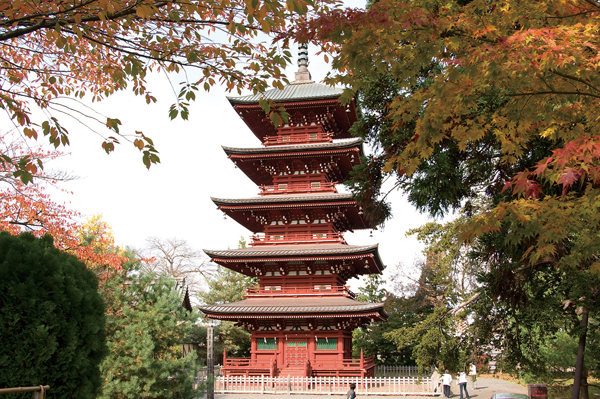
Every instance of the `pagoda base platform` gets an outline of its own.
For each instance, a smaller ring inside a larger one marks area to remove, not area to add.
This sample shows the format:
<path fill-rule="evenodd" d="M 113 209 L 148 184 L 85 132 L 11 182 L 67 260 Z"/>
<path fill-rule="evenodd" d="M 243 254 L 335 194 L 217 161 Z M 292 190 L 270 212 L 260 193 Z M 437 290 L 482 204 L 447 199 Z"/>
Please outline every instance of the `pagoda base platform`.
<path fill-rule="evenodd" d="M 284 367 L 278 367 L 276 361 L 266 362 L 261 362 L 253 361 L 249 358 L 226 358 L 224 366 L 222 370 L 224 376 L 238 376 L 293 377 L 332 376 L 339 377 L 374 377 L 375 364 L 373 356 L 359 359 L 345 359 L 341 361 L 333 361 L 314 363 L 307 361 L 302 365 L 295 365 Z"/>

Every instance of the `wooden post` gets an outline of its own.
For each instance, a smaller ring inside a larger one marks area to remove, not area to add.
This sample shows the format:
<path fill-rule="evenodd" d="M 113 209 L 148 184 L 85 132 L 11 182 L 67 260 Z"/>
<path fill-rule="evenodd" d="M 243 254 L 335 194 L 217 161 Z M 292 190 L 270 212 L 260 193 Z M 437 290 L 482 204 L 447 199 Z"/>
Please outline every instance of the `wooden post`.
<path fill-rule="evenodd" d="M 208 325 L 207 330 L 207 399 L 214 399 L 214 384 L 215 380 L 214 371 L 214 346 L 213 327 Z"/>
<path fill-rule="evenodd" d="M 46 389 L 47 391 L 50 387 L 49 386 L 39 385 L 39 390 L 34 391 L 34 399 L 46 399 Z"/>
<path fill-rule="evenodd" d="M 361 371 L 364 367 L 364 362 L 363 349 L 361 347 L 360 363 L 360 365 Z"/>

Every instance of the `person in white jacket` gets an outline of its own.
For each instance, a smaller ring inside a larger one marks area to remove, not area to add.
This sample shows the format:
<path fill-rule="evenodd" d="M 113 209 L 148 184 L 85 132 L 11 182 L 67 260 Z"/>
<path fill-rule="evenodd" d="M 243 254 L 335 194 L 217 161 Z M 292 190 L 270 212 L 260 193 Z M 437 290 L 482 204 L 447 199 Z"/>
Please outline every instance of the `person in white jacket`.
<path fill-rule="evenodd" d="M 458 382 L 460 390 L 460 399 L 463 399 L 463 389 L 467 398 L 465 399 L 469 399 L 469 394 L 467 390 L 467 376 L 465 372 L 460 372 L 458 376 Z"/>
<path fill-rule="evenodd" d="M 474 389 L 477 389 L 477 371 L 476 367 L 474 363 L 471 363 L 470 367 L 469 368 L 469 376 L 471 376 L 471 378 L 472 384 Z"/>
<path fill-rule="evenodd" d="M 450 396 L 450 387 L 452 380 L 452 376 L 450 375 L 448 370 L 445 370 L 445 375 L 444 373 L 442 377 L 442 381 L 444 392 L 444 396 L 447 398 L 451 397 Z"/>

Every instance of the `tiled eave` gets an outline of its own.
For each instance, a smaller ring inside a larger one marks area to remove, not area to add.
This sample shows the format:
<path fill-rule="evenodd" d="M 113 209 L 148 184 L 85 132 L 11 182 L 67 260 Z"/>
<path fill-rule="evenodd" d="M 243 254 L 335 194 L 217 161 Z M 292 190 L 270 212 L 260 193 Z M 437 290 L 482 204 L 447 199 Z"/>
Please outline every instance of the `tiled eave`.
<path fill-rule="evenodd" d="M 304 297 L 292 298 L 275 297 L 271 298 L 252 298 L 232 303 L 201 306 L 200 310 L 207 314 L 221 316 L 244 317 L 248 316 L 252 317 L 261 316 L 288 318 L 292 317 L 350 317 L 355 316 L 364 317 L 368 315 L 385 315 L 383 311 L 384 303 L 367 303 L 344 297 L 325 298 L 321 297 Z"/>
<path fill-rule="evenodd" d="M 302 102 L 303 104 L 311 100 L 333 100 L 337 103 L 339 98 L 343 93 L 343 89 L 332 87 L 311 81 L 304 83 L 292 83 L 287 85 L 282 89 L 272 89 L 264 92 L 251 95 L 233 97 L 226 97 L 232 105 L 250 104 L 254 104 L 258 105 L 259 101 L 263 98 L 285 103 L 294 102 Z"/>
<path fill-rule="evenodd" d="M 218 314 L 247 313 L 259 314 L 262 313 L 279 314 L 316 313 L 314 314 L 329 313 L 335 313 L 346 314 L 349 312 L 358 312 L 362 313 L 370 311 L 379 310 L 383 309 L 383 304 L 359 302 L 352 300 L 348 300 L 356 303 L 352 304 L 326 306 L 320 305 L 298 306 L 281 305 L 282 299 L 270 298 L 268 301 L 270 305 L 248 306 L 244 301 L 228 304 L 220 304 L 200 307 L 201 310 Z M 301 299 L 296 299 L 297 302 L 306 302 Z M 330 302 L 326 299 L 325 301 L 321 300 L 321 302 Z M 261 303 L 267 303 L 264 299 Z"/>
<path fill-rule="evenodd" d="M 293 159 L 310 156 L 310 157 L 327 156 L 351 153 L 353 151 L 357 151 L 359 158 L 363 154 L 361 150 L 356 147 L 355 148 L 334 150 L 321 150 L 315 151 L 293 152 L 281 152 L 259 153 L 228 153 L 228 157 L 233 160 L 238 159 L 278 159 L 293 158 Z"/>
<path fill-rule="evenodd" d="M 279 203 L 271 204 L 244 204 L 234 205 L 220 204 L 215 202 L 221 210 L 260 210 L 277 209 L 296 208 L 300 207 L 303 209 L 317 207 L 315 208 L 325 208 L 345 206 L 352 206 L 356 205 L 356 201 L 346 201 L 344 202 L 335 202 L 331 203 L 327 202 L 307 203 L 300 202 L 289 204 L 283 204 Z"/>
<path fill-rule="evenodd" d="M 353 199 L 352 194 L 338 193 L 330 194 L 300 195 L 277 195 L 258 197 L 235 199 L 227 199 L 211 197 L 212 201 L 218 206 L 223 207 L 235 206 L 237 209 L 240 206 L 247 206 L 253 208 L 257 206 L 271 206 L 275 205 L 277 207 L 294 206 L 301 203 L 303 207 L 312 207 L 352 205 L 357 204 Z"/>
<path fill-rule="evenodd" d="M 380 320 L 384 320 L 386 319 L 380 312 L 358 313 L 330 313 L 326 314 L 322 313 L 283 314 L 237 314 L 222 314 L 216 313 L 200 308 L 209 318 L 224 320 L 255 319 L 289 319 L 328 318 L 357 318 L 361 317 L 370 318 L 376 318 Z"/>
<path fill-rule="evenodd" d="M 242 258 L 246 258 L 282 256 L 317 256 L 322 255 L 345 256 L 359 256 L 368 253 L 376 253 L 378 248 L 378 244 L 370 245 L 340 245 L 314 245 L 281 247 L 271 248 L 250 248 L 214 251 L 208 250 L 204 250 L 210 257 L 218 256 Z"/>
<path fill-rule="evenodd" d="M 337 245 L 330 246 L 322 245 L 306 245 L 286 247 L 273 247 L 269 248 L 259 247 L 244 249 L 223 250 L 219 251 L 205 249 L 204 252 L 215 262 L 219 264 L 229 264 L 238 271 L 244 264 L 259 264 L 269 262 L 286 262 L 301 261 L 305 262 L 326 261 L 338 261 L 342 260 L 357 261 L 369 260 L 369 273 L 380 273 L 385 269 L 378 252 L 378 245 L 366 246 L 359 246 Z"/>
<path fill-rule="evenodd" d="M 312 108 L 320 106 L 330 106 L 332 105 L 342 107 L 342 104 L 339 103 L 338 98 L 331 98 L 329 99 L 326 98 L 322 99 L 312 99 L 304 101 L 292 100 L 294 101 L 276 100 L 279 103 L 283 103 L 287 110 L 293 109 L 306 108 Z M 236 110 L 243 109 L 254 109 L 262 111 L 262 108 L 257 101 L 252 103 L 232 103 Z"/>
<path fill-rule="evenodd" d="M 333 154 L 342 153 L 358 148 L 362 154 L 362 139 L 356 138 L 357 139 L 345 140 L 340 142 L 313 144 L 287 145 L 265 147 L 249 148 L 239 148 L 222 146 L 227 155 L 231 156 L 236 155 L 247 155 L 248 157 L 274 155 L 272 156 L 293 155 L 314 155 L 316 152 L 326 154 Z"/>

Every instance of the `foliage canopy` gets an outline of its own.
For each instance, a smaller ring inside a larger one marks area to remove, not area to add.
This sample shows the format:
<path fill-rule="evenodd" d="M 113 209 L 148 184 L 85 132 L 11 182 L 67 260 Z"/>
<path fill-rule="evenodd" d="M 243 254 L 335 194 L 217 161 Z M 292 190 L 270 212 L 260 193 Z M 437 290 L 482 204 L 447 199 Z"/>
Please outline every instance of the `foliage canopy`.
<path fill-rule="evenodd" d="M 54 147 L 69 145 L 69 133 L 63 120 L 66 115 L 93 129 L 106 128 L 102 148 L 109 154 L 122 139 L 128 140 L 142 152 L 143 163 L 148 167 L 160 161 L 153 141 L 139 130 L 132 134 L 120 132 L 120 119 L 101 115 L 79 101 L 87 95 L 94 102 L 101 101 L 119 91 L 128 90 L 144 98 L 147 103 L 157 102 L 147 85 L 147 79 L 152 72 L 167 72 L 181 80 L 174 87 L 176 101 L 167 112 L 170 118 L 188 118 L 190 102 L 194 100 L 198 90 L 208 90 L 218 82 L 229 90 L 249 89 L 262 92 L 270 84 L 280 88 L 284 79 L 282 71 L 290 60 L 290 53 L 269 43 L 268 34 L 286 31 L 294 16 L 305 15 L 327 8 L 328 1 L 298 0 L 184 0 L 164 1 L 142 0 L 91 0 L 79 3 L 47 1 L 4 1 L 0 7 L 0 105 L 14 125 L 26 136 L 35 139 L 45 136 Z M 38 164 L 33 160 L 23 165 L 17 164 L 24 182 L 30 180 Z M 12 162 L 9 156 L 3 153 L 1 162 Z"/>
<path fill-rule="evenodd" d="M 356 171 L 353 183 L 365 210 L 373 213 L 373 220 L 380 222 L 389 216 L 380 190 L 386 174 L 397 178 L 399 186 L 409 191 L 410 200 L 422 210 L 439 216 L 461 207 L 467 216 L 452 234 L 472 244 L 471 250 L 486 275 L 486 292 L 491 300 L 501 299 L 514 324 L 520 323 L 516 315 L 535 317 L 535 304 L 542 303 L 542 293 L 553 307 L 553 321 L 566 321 L 571 335 L 579 340 L 573 398 L 578 397 L 588 321 L 597 319 L 599 306 L 600 250 L 598 208 L 600 204 L 600 139 L 598 135 L 600 116 L 600 78 L 597 71 L 600 54 L 600 3 L 594 0 L 538 1 L 534 2 L 481 0 L 439 1 L 379 0 L 367 10 L 338 10 L 325 14 L 293 33 L 294 37 L 323 44 L 324 50 L 333 52 L 336 71 L 328 80 L 347 85 L 346 99 L 357 93 L 366 100 L 366 117 L 355 130 L 377 149 L 366 167 Z M 529 284 L 529 276 L 544 280 L 554 278 L 559 289 L 549 293 L 543 291 L 543 284 Z M 532 334 L 542 331 L 543 323 L 533 323 L 527 331 Z M 520 327 L 513 324 L 512 331 L 518 332 Z"/>

